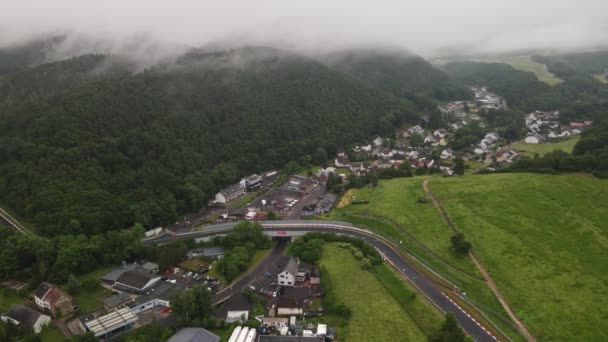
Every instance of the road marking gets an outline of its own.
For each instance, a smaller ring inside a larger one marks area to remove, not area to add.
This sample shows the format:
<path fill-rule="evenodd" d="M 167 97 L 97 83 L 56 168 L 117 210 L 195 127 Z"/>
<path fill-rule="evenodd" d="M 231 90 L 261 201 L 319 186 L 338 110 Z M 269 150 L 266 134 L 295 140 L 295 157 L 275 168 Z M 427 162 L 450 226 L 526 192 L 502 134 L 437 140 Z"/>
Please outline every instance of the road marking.
<path fill-rule="evenodd" d="M 463 309 L 453 300 L 443 292 L 440 293 L 445 297 L 463 313 L 485 332 L 495 341 L 499 341 L 493 334 L 478 322 L 468 313 Z"/>

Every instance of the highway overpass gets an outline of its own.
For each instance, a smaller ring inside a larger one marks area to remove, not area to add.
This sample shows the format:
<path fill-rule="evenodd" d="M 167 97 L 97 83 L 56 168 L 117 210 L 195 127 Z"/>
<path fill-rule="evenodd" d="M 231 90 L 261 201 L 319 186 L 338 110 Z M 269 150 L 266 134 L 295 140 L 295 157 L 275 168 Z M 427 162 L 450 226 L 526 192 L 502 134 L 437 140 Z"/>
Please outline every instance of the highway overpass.
<path fill-rule="evenodd" d="M 470 335 L 477 341 L 497 341 L 496 337 L 469 314 L 454 302 L 425 275 L 412 266 L 409 261 L 398 252 L 399 247 L 377 235 L 369 231 L 355 227 L 351 223 L 336 221 L 325 221 L 299 220 L 297 221 L 263 221 L 259 222 L 265 234 L 270 236 L 285 237 L 300 235 L 309 232 L 328 232 L 356 237 L 365 241 L 374 246 L 388 263 L 392 265 L 397 271 L 403 275 L 433 304 L 443 312 L 452 312 L 465 332 Z M 165 232 L 161 235 L 141 240 L 145 245 L 158 244 L 163 244 L 178 240 L 193 239 L 228 234 L 238 222 L 231 222 L 207 226 L 197 230 L 178 232 Z"/>

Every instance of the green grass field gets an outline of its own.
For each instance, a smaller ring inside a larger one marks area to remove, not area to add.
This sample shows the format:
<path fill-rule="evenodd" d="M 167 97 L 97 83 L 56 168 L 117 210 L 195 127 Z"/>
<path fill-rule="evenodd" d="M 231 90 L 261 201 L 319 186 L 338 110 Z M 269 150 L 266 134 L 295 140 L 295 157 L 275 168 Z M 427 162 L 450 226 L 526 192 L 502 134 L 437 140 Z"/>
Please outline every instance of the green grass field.
<path fill-rule="evenodd" d="M 520 151 L 525 152 L 524 154 L 530 156 L 536 153 L 541 156 L 559 149 L 563 151 L 568 153 L 572 153 L 574 147 L 580 138 L 580 136 L 573 136 L 561 141 L 553 143 L 539 144 L 527 144 L 523 142 L 518 142 L 511 144 L 511 148 Z"/>
<path fill-rule="evenodd" d="M 89 313 L 103 306 L 102 299 L 111 295 L 111 291 L 97 284 L 93 289 L 83 289 L 79 291 L 73 297 L 75 305 L 79 306 L 81 314 Z M 99 282 L 101 277 L 112 270 L 112 267 L 104 267 L 93 270 L 92 272 L 76 277 L 81 283 L 87 280 L 91 281 L 93 280 Z"/>
<path fill-rule="evenodd" d="M 531 60 L 530 56 L 527 55 L 523 56 L 509 56 L 488 58 L 478 59 L 475 61 L 490 63 L 502 63 L 510 65 L 514 68 L 520 70 L 534 73 L 539 81 L 546 83 L 550 85 L 555 85 L 564 81 L 549 72 L 544 64 L 538 63 Z"/>
<path fill-rule="evenodd" d="M 431 179 L 430 188 L 440 199 L 444 207 L 456 225 L 472 244 L 474 250 L 518 315 L 539 341 L 599 341 L 608 339 L 606 324 L 608 317 L 608 253 L 608 180 L 601 180 L 585 175 L 494 174 L 490 175 Z"/>
<path fill-rule="evenodd" d="M 51 324 L 43 328 L 39 335 L 40 339 L 41 342 L 56 342 L 65 341 L 67 340 L 59 328 L 53 324 Z"/>
<path fill-rule="evenodd" d="M 365 197 L 369 196 L 370 204 L 349 205 L 340 209 L 336 209 L 326 218 L 351 222 L 357 226 L 371 230 L 399 244 L 409 253 L 413 255 L 420 261 L 466 292 L 469 302 L 473 304 L 498 326 L 503 333 L 515 341 L 523 341 L 522 337 L 518 333 L 500 304 L 486 284 L 472 262 L 468 257 L 454 254 L 450 250 L 451 246 L 449 240 L 452 232 L 448 225 L 444 222 L 431 202 L 422 203 L 420 199 L 427 198 L 421 185 L 425 178 L 420 177 L 382 180 L 373 192 L 368 188 L 354 190 L 353 195 L 363 191 Z M 398 223 L 435 254 L 430 253 L 406 235 L 393 222 Z M 451 178 L 434 177 L 430 182 L 446 179 L 448 182 Z M 447 264 L 448 262 L 467 274 L 458 271 Z"/>
<path fill-rule="evenodd" d="M 8 311 L 13 304 L 21 304 L 26 301 L 21 297 L 14 291 L 10 290 L 6 288 L 0 288 L 0 313 L 4 313 Z"/>
<path fill-rule="evenodd" d="M 395 300 L 391 294 L 376 278 L 372 273 L 362 269 L 359 263 L 348 249 L 340 248 L 335 244 L 326 244 L 321 262 L 327 269 L 331 278 L 335 293 L 339 301 L 351 309 L 352 316 L 347 329 L 340 331 L 344 336 L 339 336 L 341 341 L 357 342 L 378 341 L 427 341 L 427 332 L 422 331 L 419 325 L 410 314 Z"/>

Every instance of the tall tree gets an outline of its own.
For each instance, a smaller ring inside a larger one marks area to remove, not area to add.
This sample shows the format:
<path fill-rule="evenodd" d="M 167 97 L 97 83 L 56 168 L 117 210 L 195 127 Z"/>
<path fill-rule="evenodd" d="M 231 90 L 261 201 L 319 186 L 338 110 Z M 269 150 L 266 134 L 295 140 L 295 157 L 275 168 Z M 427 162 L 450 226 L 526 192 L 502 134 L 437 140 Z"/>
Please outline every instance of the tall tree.
<path fill-rule="evenodd" d="M 182 325 L 209 327 L 214 323 L 214 309 L 211 302 L 211 296 L 207 288 L 201 285 L 200 285 L 184 290 L 174 295 L 171 299 L 171 306 L 173 311 L 179 316 L 179 320 Z"/>

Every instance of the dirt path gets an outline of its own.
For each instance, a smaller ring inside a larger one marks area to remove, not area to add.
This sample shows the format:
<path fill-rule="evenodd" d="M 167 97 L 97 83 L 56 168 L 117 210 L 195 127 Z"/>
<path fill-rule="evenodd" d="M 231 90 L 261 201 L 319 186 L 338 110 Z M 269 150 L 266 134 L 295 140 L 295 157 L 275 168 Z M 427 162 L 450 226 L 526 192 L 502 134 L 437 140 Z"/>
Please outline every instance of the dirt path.
<path fill-rule="evenodd" d="M 488 272 L 471 250 L 469 255 L 484 278 L 488 286 L 497 298 L 511 319 L 517 326 L 521 334 L 529 341 L 537 341 L 521 321 L 517 317 L 504 296 L 498 288 Z M 433 203 L 445 221 L 455 234 L 459 232 L 436 197 L 431 192 L 428 185 L 429 179 L 426 179 L 423 183 L 423 188 L 425 192 L 431 199 Z"/>

